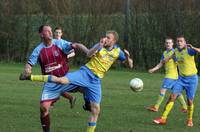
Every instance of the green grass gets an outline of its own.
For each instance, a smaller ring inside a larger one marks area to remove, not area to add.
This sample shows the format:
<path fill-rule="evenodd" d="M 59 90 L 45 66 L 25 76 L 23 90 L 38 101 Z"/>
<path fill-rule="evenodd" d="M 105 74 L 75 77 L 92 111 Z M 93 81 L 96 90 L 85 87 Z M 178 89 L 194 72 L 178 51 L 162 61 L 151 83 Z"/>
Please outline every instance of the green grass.
<path fill-rule="evenodd" d="M 132 71 L 117 71 L 111 70 L 106 75 L 102 82 L 102 96 L 101 113 L 97 125 L 96 132 L 153 132 L 157 131 L 168 132 L 172 131 L 193 132 L 199 131 L 200 117 L 199 113 L 200 107 L 199 98 L 199 91 L 197 91 L 195 101 L 194 124 L 194 128 L 188 128 L 185 123 L 187 118 L 187 114 L 180 113 L 180 106 L 177 102 L 169 116 L 168 123 L 166 126 L 159 126 L 152 123 L 153 119 L 160 116 L 165 102 L 163 103 L 159 112 L 155 113 L 150 112 L 144 109 L 147 106 L 154 104 L 157 98 L 160 86 L 162 82 L 163 76 L 162 74 L 151 74 Z M 42 132 L 40 125 L 39 114 L 39 104 L 40 94 L 42 87 L 42 83 L 38 83 L 26 81 L 18 81 L 18 76 L 22 71 L 24 66 L 20 64 L 0 64 L 0 132 Z M 85 132 L 87 120 L 89 113 L 82 110 L 83 101 L 80 92 L 75 94 L 78 98 L 75 109 L 69 109 L 69 103 L 62 98 L 56 103 L 53 109 L 51 109 L 51 124 L 52 132 Z M 128 85 L 129 80 L 135 77 L 140 77 L 144 82 L 144 90 L 141 92 L 135 93 L 131 91 Z M 35 67 L 34 73 L 39 73 L 39 67 Z"/>

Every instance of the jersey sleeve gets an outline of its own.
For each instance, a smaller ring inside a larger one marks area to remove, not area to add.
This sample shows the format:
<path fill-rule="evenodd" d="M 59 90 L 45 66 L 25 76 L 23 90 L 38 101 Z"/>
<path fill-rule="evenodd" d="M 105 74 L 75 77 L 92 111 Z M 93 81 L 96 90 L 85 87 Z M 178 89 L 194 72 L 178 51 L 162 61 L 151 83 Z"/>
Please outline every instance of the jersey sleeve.
<path fill-rule="evenodd" d="M 173 62 L 177 62 L 177 60 L 176 56 L 174 56 L 171 58 L 175 61 Z"/>
<path fill-rule="evenodd" d="M 118 60 L 123 61 L 127 60 L 126 59 L 126 57 L 123 51 L 120 49 L 120 51 L 119 55 Z"/>
<path fill-rule="evenodd" d="M 196 51 L 194 49 L 190 48 L 187 49 L 189 55 L 192 56 L 196 55 Z"/>
<path fill-rule="evenodd" d="M 71 45 L 73 43 L 65 40 L 56 40 L 54 39 L 53 41 L 55 44 L 56 45 L 66 54 L 69 54 L 72 49 L 73 49 Z"/>
<path fill-rule="evenodd" d="M 164 54 L 162 54 L 160 61 L 161 59 L 161 61 L 164 60 Z"/>
<path fill-rule="evenodd" d="M 40 52 L 40 51 L 42 48 L 40 45 L 39 46 L 35 48 L 29 58 L 28 63 L 29 64 L 32 66 L 36 65 L 37 64 Z"/>

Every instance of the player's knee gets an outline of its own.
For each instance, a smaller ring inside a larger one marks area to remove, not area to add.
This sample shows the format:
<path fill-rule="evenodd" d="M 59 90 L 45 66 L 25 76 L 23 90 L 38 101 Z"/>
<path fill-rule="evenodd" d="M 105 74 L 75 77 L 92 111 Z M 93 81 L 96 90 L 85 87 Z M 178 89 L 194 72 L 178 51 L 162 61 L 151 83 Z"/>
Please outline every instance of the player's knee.
<path fill-rule="evenodd" d="M 41 104 L 40 107 L 41 115 L 43 116 L 47 116 L 49 113 L 49 108 L 50 106 L 49 105 Z"/>
<path fill-rule="evenodd" d="M 187 102 L 190 107 L 193 103 L 193 100 L 189 99 L 188 98 Z"/>
<path fill-rule="evenodd" d="M 43 107 L 40 107 L 41 115 L 42 117 L 43 115 L 43 117 L 48 115 L 49 114 L 49 110 Z"/>
<path fill-rule="evenodd" d="M 175 94 L 171 94 L 170 98 L 171 99 L 169 100 L 174 102 L 176 99 L 177 95 Z"/>
<path fill-rule="evenodd" d="M 91 105 L 91 110 L 92 114 L 98 116 L 100 112 L 100 106 L 98 105 Z"/>

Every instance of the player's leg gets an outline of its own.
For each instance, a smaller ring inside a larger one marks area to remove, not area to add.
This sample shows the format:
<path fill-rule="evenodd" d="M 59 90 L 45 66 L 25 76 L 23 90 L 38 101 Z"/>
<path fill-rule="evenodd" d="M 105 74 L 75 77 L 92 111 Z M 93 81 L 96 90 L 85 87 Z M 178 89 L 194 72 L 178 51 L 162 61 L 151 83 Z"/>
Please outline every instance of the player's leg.
<path fill-rule="evenodd" d="M 62 96 L 69 99 L 70 107 L 71 108 L 73 108 L 75 106 L 76 98 L 76 97 L 69 94 L 69 92 L 78 92 L 79 86 L 73 85 L 74 84 L 69 84 L 67 85 L 62 85 L 61 88 L 62 86 L 61 90 L 62 88 L 61 94 Z"/>
<path fill-rule="evenodd" d="M 96 127 L 97 121 L 100 111 L 101 94 L 101 82 L 99 78 L 93 78 L 95 79 L 91 80 L 92 84 L 91 82 L 88 86 L 91 86 L 84 89 L 84 99 L 90 103 L 86 103 L 90 109 L 91 110 L 90 113 L 91 113 L 89 117 L 88 123 L 87 132 L 94 132 L 94 131 Z"/>
<path fill-rule="evenodd" d="M 50 116 L 49 109 L 52 103 L 51 101 L 47 102 L 42 102 L 40 105 L 40 119 L 42 128 L 44 132 L 50 132 Z"/>
<path fill-rule="evenodd" d="M 67 99 L 69 100 L 71 110 L 73 108 L 74 108 L 76 100 L 76 97 L 71 95 L 71 94 L 67 92 L 63 92 L 65 93 L 62 93 L 62 96 Z"/>
<path fill-rule="evenodd" d="M 193 119 L 194 106 L 193 102 L 197 88 L 198 84 L 198 77 L 197 75 L 193 75 L 195 76 L 191 76 L 190 78 L 184 78 L 184 81 L 186 81 L 188 85 L 185 87 L 187 97 L 188 109 L 188 115 L 187 124 L 190 128 L 191 127 L 193 126 L 193 122 L 192 117 Z"/>
<path fill-rule="evenodd" d="M 170 98 L 167 103 L 165 107 L 164 111 L 161 117 L 154 120 L 154 123 L 159 124 L 166 124 L 167 118 L 170 112 L 173 107 L 173 106 L 178 94 L 180 94 L 182 92 L 183 88 L 181 80 L 179 80 L 174 84 L 174 88 L 172 90 L 172 94 L 171 92 Z"/>
<path fill-rule="evenodd" d="M 193 125 L 193 117 L 194 107 L 193 100 L 191 99 L 189 99 L 187 100 L 188 104 L 188 114 L 187 125 L 190 127 L 194 126 Z"/>
<path fill-rule="evenodd" d="M 176 94 L 171 94 L 167 104 L 166 105 L 163 113 L 161 117 L 153 120 L 154 123 L 163 125 L 166 124 L 167 119 L 168 115 L 173 107 L 174 103 L 176 99 L 177 94 L 176 96 Z"/>
<path fill-rule="evenodd" d="M 150 110 L 154 112 L 157 112 L 158 111 L 160 106 L 164 99 L 165 94 L 167 90 L 168 89 L 161 88 L 160 91 L 160 93 L 158 97 L 155 105 L 148 108 L 148 110 Z"/>
<path fill-rule="evenodd" d="M 165 94 L 167 90 L 168 89 L 161 88 L 160 91 L 160 93 L 158 97 L 155 105 L 153 106 L 147 107 L 147 109 L 151 111 L 156 112 L 158 111 L 160 106 L 164 99 Z"/>
<path fill-rule="evenodd" d="M 33 81 L 48 82 L 53 82 L 63 84 L 68 84 L 69 82 L 68 78 L 64 77 L 57 77 L 53 75 L 33 75 L 25 76 L 25 74 L 21 73 L 23 74 L 20 74 L 19 80 L 29 80 Z"/>
<path fill-rule="evenodd" d="M 178 101 L 181 105 L 181 112 L 183 113 L 187 113 L 187 105 L 184 98 L 182 94 L 178 95 L 177 98 Z"/>
<path fill-rule="evenodd" d="M 96 125 L 100 111 L 100 104 L 94 103 L 95 102 L 90 102 L 91 106 L 91 113 L 89 117 L 88 122 L 87 132 L 94 132 L 96 127 Z"/>
<path fill-rule="evenodd" d="M 160 89 L 160 92 L 155 105 L 147 108 L 149 110 L 154 111 L 152 112 L 157 112 L 158 111 L 160 106 L 163 101 L 167 90 L 172 88 L 173 84 L 174 86 L 175 80 L 174 79 L 164 78 L 162 85 Z"/>
<path fill-rule="evenodd" d="M 62 89 L 61 88 L 63 85 L 58 84 L 54 83 L 45 83 L 42 91 L 40 102 L 40 114 L 41 124 L 44 132 L 50 132 L 50 115 L 49 110 L 51 105 L 59 99 L 60 95 Z"/>

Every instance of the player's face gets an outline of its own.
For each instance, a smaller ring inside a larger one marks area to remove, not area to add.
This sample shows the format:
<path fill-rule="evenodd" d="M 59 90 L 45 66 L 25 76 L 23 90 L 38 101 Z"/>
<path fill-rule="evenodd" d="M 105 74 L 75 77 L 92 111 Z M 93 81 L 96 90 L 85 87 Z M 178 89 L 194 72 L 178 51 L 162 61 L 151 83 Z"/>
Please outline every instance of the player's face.
<path fill-rule="evenodd" d="M 109 47 L 113 46 L 116 42 L 116 40 L 113 34 L 112 33 L 108 33 L 107 35 L 106 33 L 106 40 L 105 47 Z"/>
<path fill-rule="evenodd" d="M 40 34 L 41 37 L 46 40 L 52 39 L 52 30 L 50 26 L 44 26 L 42 32 Z"/>
<path fill-rule="evenodd" d="M 172 39 L 166 39 L 165 42 L 166 49 L 168 49 L 168 50 L 173 48 L 173 43 Z"/>
<path fill-rule="evenodd" d="M 61 39 L 62 35 L 62 30 L 58 29 L 56 31 L 55 29 L 54 36 L 56 39 Z"/>
<path fill-rule="evenodd" d="M 183 37 L 179 37 L 178 39 L 177 37 L 177 47 L 180 49 L 182 49 L 186 47 L 186 42 L 184 38 Z"/>

